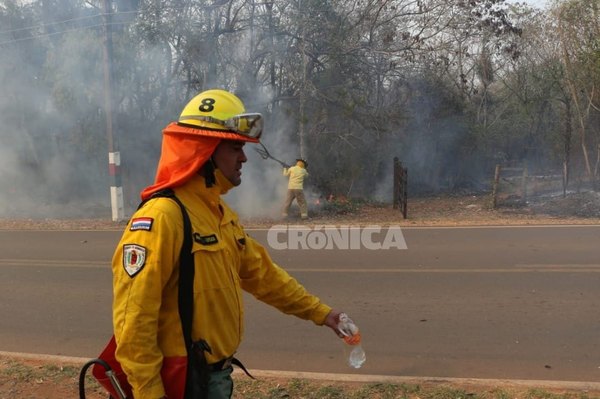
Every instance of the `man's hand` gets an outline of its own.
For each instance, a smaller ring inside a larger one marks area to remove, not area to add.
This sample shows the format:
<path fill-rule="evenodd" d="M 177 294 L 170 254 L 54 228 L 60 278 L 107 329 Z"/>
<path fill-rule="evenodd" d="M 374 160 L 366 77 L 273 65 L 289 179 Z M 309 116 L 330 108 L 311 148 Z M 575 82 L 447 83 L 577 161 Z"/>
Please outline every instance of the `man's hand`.
<path fill-rule="evenodd" d="M 328 314 L 324 323 L 324 325 L 325 325 L 331 328 L 338 337 L 343 338 L 344 338 L 344 334 L 341 333 L 337 327 L 339 322 L 339 315 L 344 312 L 335 309 L 331 309 L 333 310 Z"/>

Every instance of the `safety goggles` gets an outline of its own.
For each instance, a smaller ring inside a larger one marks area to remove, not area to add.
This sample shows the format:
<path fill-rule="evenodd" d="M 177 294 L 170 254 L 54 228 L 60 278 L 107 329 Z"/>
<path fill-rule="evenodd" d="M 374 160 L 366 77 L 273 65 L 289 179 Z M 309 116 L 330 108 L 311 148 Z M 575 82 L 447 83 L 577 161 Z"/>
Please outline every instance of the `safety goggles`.
<path fill-rule="evenodd" d="M 179 121 L 188 120 L 190 119 L 203 121 L 220 125 L 227 129 L 244 136 L 256 139 L 259 139 L 263 130 L 263 122 L 262 115 L 258 113 L 247 113 L 243 114 L 240 114 L 226 120 L 222 120 L 209 116 L 191 115 L 179 117 Z"/>

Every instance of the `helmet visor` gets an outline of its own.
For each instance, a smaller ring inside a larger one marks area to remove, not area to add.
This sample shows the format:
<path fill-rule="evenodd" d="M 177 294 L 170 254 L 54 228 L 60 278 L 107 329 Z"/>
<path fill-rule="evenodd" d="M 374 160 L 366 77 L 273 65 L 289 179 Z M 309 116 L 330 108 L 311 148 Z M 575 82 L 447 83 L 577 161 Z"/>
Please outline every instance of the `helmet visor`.
<path fill-rule="evenodd" d="M 193 119 L 220 125 L 231 131 L 241 135 L 255 139 L 259 139 L 263 130 L 263 121 L 261 113 L 243 113 L 245 114 L 240 114 L 226 120 L 222 120 L 209 116 L 189 115 L 180 117 L 178 121 Z"/>

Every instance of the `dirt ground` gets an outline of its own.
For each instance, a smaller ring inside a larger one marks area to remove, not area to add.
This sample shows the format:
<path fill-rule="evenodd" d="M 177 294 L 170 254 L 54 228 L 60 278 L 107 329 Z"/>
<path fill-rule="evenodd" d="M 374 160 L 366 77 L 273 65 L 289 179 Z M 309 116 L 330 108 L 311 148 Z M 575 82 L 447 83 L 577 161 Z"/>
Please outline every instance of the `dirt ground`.
<path fill-rule="evenodd" d="M 275 218 L 253 218 L 241 219 L 245 227 L 267 227 L 274 224 L 295 223 L 314 225 L 352 225 L 443 226 L 508 225 L 591 224 L 600 224 L 600 194 L 592 192 L 562 196 L 534 198 L 526 202 L 511 198 L 503 198 L 494 209 L 490 196 L 483 194 L 455 196 L 442 196 L 410 199 L 408 205 L 408 218 L 404 219 L 400 211 L 389 205 L 363 203 L 354 204 L 350 201 L 332 204 L 327 208 L 315 208 L 308 222 L 293 218 L 285 221 Z M 0 399 L 27 398 L 46 399 L 78 398 L 77 382 L 80 365 L 57 364 L 29 359 L 15 359 L 0 355 Z M 467 389 L 466 393 L 449 394 L 447 390 L 437 395 L 429 396 L 422 391 L 418 394 L 399 396 L 412 398 L 435 397 L 509 397 L 513 398 L 556 397 L 571 397 L 600 398 L 600 392 L 557 391 L 552 393 L 541 391 L 536 394 L 527 389 L 517 388 L 498 396 L 497 387 L 464 387 L 456 386 L 451 389 Z M 118 223 L 100 219 L 59 220 L 55 219 L 0 219 L 0 229 L 123 229 L 125 222 Z M 236 394 L 235 398 L 254 397 L 290 398 L 295 396 L 288 393 L 290 380 L 264 379 L 261 387 L 241 385 Z M 88 383 L 87 399 L 107 398 L 105 394 L 93 386 L 91 379 Z M 263 391 L 265 396 L 252 396 L 243 389 Z M 317 382 L 318 387 L 311 387 L 310 390 L 318 390 L 332 382 Z M 357 383 L 343 383 L 343 389 L 352 390 Z M 366 393 L 364 397 L 397 397 Z M 348 393 L 330 397 L 351 397 Z M 295 397 L 326 397 L 330 396 L 300 396 Z M 276 390 L 283 390 L 279 396 Z"/>
<path fill-rule="evenodd" d="M 408 379 L 407 382 L 397 383 L 383 381 L 353 381 L 347 378 L 335 380 L 324 378 L 289 377 L 289 373 L 281 378 L 268 373 L 256 374 L 257 380 L 252 380 L 237 371 L 234 374 L 234 388 L 233 399 L 289 399 L 294 398 L 317 399 L 390 399 L 394 398 L 411 399 L 483 399 L 496 398 L 501 399 L 600 399 L 600 389 L 586 386 L 578 387 L 561 387 L 557 384 L 551 385 L 538 382 L 527 385 L 522 382 L 500 381 L 494 384 L 488 381 L 467 380 L 459 382 L 440 379 L 428 380 Z M 80 396 L 79 378 L 83 363 L 43 360 L 0 355 L 0 399 L 58 399 L 81 398 L 90 399 L 107 399 L 108 395 L 91 377 L 91 369 L 87 370 L 84 387 L 84 397 Z"/>
<path fill-rule="evenodd" d="M 389 204 L 382 204 L 339 200 L 323 206 L 311 205 L 309 221 L 302 221 L 292 211 L 291 217 L 285 221 L 277 217 L 249 218 L 240 213 L 242 223 L 246 228 L 269 227 L 275 224 L 333 225 L 432 226 L 520 225 L 567 224 L 600 224 L 600 193 L 595 192 L 571 193 L 565 197 L 561 195 L 531 198 L 526 202 L 516 198 L 500 198 L 494 208 L 489 194 L 454 195 L 436 196 L 420 198 L 409 198 L 406 220 L 399 209 L 395 209 Z M 0 218 L 0 229 L 76 229 L 91 230 L 122 229 L 126 222 L 112 222 L 109 218 L 71 219 L 52 219 Z"/>

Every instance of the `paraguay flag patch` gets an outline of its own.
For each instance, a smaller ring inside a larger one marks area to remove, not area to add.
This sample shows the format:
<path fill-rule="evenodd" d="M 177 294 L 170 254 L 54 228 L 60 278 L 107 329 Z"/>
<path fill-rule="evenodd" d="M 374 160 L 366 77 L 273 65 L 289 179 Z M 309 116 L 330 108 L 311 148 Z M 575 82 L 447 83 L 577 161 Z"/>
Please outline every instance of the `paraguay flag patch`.
<path fill-rule="evenodd" d="M 140 217 L 138 218 L 134 218 L 131 223 L 130 230 L 130 231 L 134 231 L 141 230 L 150 231 L 153 223 L 153 218 L 147 217 Z"/>
<path fill-rule="evenodd" d="M 141 271 L 145 264 L 146 256 L 146 248 L 142 246 L 134 244 L 127 244 L 123 246 L 123 265 L 125 270 L 130 277 L 134 277 L 138 273 Z"/>

